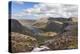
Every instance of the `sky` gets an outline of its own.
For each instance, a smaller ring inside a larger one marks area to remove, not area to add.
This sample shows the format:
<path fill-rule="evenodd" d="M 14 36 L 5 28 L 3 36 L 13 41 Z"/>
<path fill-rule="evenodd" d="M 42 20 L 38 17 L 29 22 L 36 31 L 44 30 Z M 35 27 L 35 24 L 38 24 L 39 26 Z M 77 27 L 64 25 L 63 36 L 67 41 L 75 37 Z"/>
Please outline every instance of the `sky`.
<path fill-rule="evenodd" d="M 59 4 L 55 3 L 57 4 L 53 3 L 43 3 L 33 2 L 29 2 L 17 1 L 13 1 L 11 7 L 11 18 L 18 19 L 37 19 L 45 17 L 56 17 L 54 18 L 59 17 L 67 18 L 72 17 L 77 17 L 78 13 L 78 6 L 73 4 Z"/>

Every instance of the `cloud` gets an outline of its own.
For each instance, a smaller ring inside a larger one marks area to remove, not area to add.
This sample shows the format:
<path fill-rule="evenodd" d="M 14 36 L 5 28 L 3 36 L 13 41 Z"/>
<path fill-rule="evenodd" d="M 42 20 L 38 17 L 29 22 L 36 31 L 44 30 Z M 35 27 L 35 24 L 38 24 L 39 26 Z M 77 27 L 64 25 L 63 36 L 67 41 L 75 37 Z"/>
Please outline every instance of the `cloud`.
<path fill-rule="evenodd" d="M 22 1 L 14 1 L 11 3 L 20 4 L 18 5 L 23 5 L 25 3 Z"/>
<path fill-rule="evenodd" d="M 64 17 L 66 14 L 66 17 L 70 17 L 70 14 L 72 17 L 73 13 L 76 13 L 77 11 L 77 6 L 73 5 L 66 5 L 62 4 L 64 5 L 60 4 L 46 4 L 48 3 L 44 4 L 46 3 L 40 3 L 42 4 L 34 5 L 34 7 L 32 9 L 26 10 L 28 13 L 38 14 L 42 14 L 50 16 L 48 15 L 52 16 L 51 15 L 56 15 L 57 17 L 61 17 L 59 16 Z M 55 17 L 56 16 L 54 16 L 54 17 Z"/>
<path fill-rule="evenodd" d="M 63 17 L 67 18 L 72 17 L 77 17 L 78 13 L 77 15 L 78 11 L 77 9 L 79 8 L 75 5 L 74 5 L 66 4 L 68 5 L 62 4 L 54 4 L 42 3 L 38 3 L 40 4 L 36 4 L 31 8 L 24 9 L 23 12 L 22 12 L 18 14 L 16 14 L 16 16 L 25 17 L 23 16 L 29 15 L 33 15 L 37 18 L 46 16 L 51 17 Z"/>

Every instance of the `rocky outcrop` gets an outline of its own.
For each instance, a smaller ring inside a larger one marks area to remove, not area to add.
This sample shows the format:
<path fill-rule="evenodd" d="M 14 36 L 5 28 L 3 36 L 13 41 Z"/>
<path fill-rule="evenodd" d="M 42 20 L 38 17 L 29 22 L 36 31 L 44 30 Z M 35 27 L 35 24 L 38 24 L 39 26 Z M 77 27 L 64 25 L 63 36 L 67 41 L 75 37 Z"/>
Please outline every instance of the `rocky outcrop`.
<path fill-rule="evenodd" d="M 17 52 L 27 52 L 32 51 L 32 49 L 36 46 L 38 46 L 37 40 L 34 38 L 30 36 L 21 34 L 19 33 L 11 32 L 11 48 L 12 52 L 16 53 Z"/>
<path fill-rule="evenodd" d="M 52 49 L 52 50 L 62 50 L 62 49 L 75 49 L 78 48 L 78 36 L 77 36 L 77 32 L 78 30 L 76 29 L 78 27 L 74 28 L 73 26 L 72 30 L 69 30 L 70 31 L 64 32 L 64 33 L 60 34 L 51 39 L 44 42 L 44 45 L 48 46 L 50 49 Z M 74 28 L 74 29 L 73 29 Z"/>

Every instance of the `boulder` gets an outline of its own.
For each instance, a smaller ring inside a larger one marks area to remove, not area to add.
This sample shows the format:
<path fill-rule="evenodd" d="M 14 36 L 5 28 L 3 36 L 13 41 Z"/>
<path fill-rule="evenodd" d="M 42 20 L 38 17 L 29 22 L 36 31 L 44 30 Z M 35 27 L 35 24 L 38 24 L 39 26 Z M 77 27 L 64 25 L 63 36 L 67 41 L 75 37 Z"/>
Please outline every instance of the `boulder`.
<path fill-rule="evenodd" d="M 11 32 L 11 49 L 13 53 L 20 52 L 27 52 L 32 51 L 32 49 L 36 46 L 38 46 L 37 40 L 34 38 L 27 35 L 22 34 L 13 32 Z"/>
<path fill-rule="evenodd" d="M 60 34 L 56 36 L 52 39 L 48 40 L 44 42 L 44 45 L 48 46 L 50 49 L 55 50 L 59 50 L 70 49 L 74 49 L 78 48 L 78 42 L 77 44 L 78 39 L 77 41 L 77 36 L 74 35 L 73 37 L 73 33 L 68 31 L 69 32 L 65 32 L 62 34 Z"/>

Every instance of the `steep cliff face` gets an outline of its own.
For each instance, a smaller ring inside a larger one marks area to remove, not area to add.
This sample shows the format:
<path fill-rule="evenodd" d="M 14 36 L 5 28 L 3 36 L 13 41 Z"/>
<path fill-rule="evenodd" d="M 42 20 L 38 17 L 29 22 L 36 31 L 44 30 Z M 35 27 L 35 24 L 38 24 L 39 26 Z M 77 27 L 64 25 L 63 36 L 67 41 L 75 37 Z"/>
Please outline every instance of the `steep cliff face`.
<path fill-rule="evenodd" d="M 11 24 L 10 27 L 11 25 L 11 32 L 16 32 L 23 31 L 23 26 L 15 19 L 9 19 L 9 20 Z"/>

